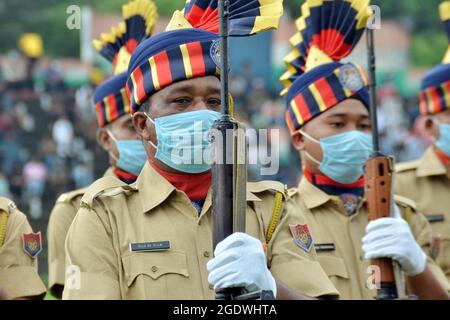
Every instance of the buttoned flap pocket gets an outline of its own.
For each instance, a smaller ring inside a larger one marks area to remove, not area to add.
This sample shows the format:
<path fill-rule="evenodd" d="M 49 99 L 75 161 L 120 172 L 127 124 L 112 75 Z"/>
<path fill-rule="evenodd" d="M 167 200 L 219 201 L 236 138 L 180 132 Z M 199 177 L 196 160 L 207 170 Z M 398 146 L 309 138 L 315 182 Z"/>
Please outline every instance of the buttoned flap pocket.
<path fill-rule="evenodd" d="M 164 275 L 172 274 L 187 277 L 189 276 L 187 265 L 187 258 L 185 252 L 181 251 L 172 251 L 150 252 L 134 252 L 122 257 L 123 266 L 127 284 L 130 287 L 136 278 L 141 275 L 147 276 L 155 280 Z"/>
<path fill-rule="evenodd" d="M 349 277 L 345 263 L 343 259 L 342 258 L 329 255 L 319 255 L 318 257 L 318 261 L 329 277 L 332 276 L 336 276 L 348 279 Z"/>

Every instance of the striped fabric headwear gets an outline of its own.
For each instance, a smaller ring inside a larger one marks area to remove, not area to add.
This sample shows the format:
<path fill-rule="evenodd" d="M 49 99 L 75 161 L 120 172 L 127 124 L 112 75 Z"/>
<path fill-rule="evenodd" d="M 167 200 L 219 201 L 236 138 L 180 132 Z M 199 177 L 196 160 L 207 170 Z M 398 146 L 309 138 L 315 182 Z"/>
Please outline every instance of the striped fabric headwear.
<path fill-rule="evenodd" d="M 419 94 L 420 104 L 420 113 L 423 115 L 432 115 L 450 109 L 450 46 L 443 61 L 443 63 L 431 69 L 422 80 L 421 89 Z M 450 42 L 450 1 L 445 1 L 440 6 L 440 13 L 441 19 L 444 23 L 447 34 Z"/>
<path fill-rule="evenodd" d="M 126 114 L 130 114 L 130 109 L 129 98 L 127 97 L 125 88 L 127 77 L 126 72 L 132 55 L 139 43 L 151 35 L 156 24 L 158 17 L 157 9 L 153 0 L 135 0 L 125 4 L 122 8 L 122 14 L 125 21 L 120 23 L 117 28 L 112 28 L 110 34 L 101 34 L 99 40 L 94 40 L 93 44 L 96 50 L 105 58 L 113 64 L 114 70 L 114 75 L 96 88 L 94 96 L 94 103 L 96 108 L 98 123 L 101 128 Z"/>
<path fill-rule="evenodd" d="M 126 88 L 130 101 L 132 112 L 137 112 L 144 102 L 155 93 L 175 83 L 199 77 L 212 76 L 220 77 L 220 39 L 218 35 L 219 28 L 218 5 L 218 0 L 188 0 L 183 11 L 176 11 L 165 32 L 145 40 L 137 49 L 132 57 L 128 71 L 128 78 Z M 283 13 L 282 0 L 230 0 L 230 36 L 247 36 L 267 30 L 277 28 L 279 20 Z"/>
<path fill-rule="evenodd" d="M 340 63 L 339 61 L 349 55 L 357 44 L 364 32 L 368 20 L 372 14 L 370 7 L 370 0 L 306 0 L 301 9 L 302 15 L 296 22 L 298 31 L 290 40 L 292 51 L 284 58 L 287 70 L 280 79 L 285 88 L 281 95 L 287 95 L 287 110 L 285 114 L 285 119 L 291 133 L 295 133 L 309 121 L 347 99 L 358 99 L 369 109 L 368 77 L 360 65 L 350 63 Z"/>

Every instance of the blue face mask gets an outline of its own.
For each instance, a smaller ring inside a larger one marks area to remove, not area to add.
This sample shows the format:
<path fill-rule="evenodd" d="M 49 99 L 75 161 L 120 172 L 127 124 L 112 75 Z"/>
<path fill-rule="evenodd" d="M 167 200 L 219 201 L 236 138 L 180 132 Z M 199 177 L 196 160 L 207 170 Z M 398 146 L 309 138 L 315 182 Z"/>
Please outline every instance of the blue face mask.
<path fill-rule="evenodd" d="M 344 184 L 350 184 L 356 182 L 364 173 L 364 167 L 373 150 L 372 135 L 358 131 L 352 131 L 324 138 L 319 141 L 313 138 L 301 130 L 300 133 L 310 140 L 321 145 L 323 153 L 323 160 L 320 162 L 314 158 L 307 152 L 305 152 L 306 156 L 319 165 L 319 170 L 325 175 L 335 181 Z"/>
<path fill-rule="evenodd" d="M 119 140 L 114 137 L 110 131 L 107 131 L 109 135 L 113 140 L 116 144 L 119 154 L 118 160 L 113 154 L 112 156 L 116 161 L 116 166 L 121 169 L 137 176 L 139 175 L 141 171 L 147 160 L 147 154 L 144 147 L 142 140 Z"/>
<path fill-rule="evenodd" d="M 439 124 L 440 136 L 440 137 L 435 143 L 436 146 L 448 156 L 450 156 L 450 124 Z"/>
<path fill-rule="evenodd" d="M 208 134 L 215 121 L 221 117 L 221 113 L 209 110 L 201 110 L 190 112 L 182 113 L 161 117 L 154 120 L 147 116 L 152 123 L 154 123 L 157 137 L 158 145 L 156 146 L 150 141 L 149 143 L 156 149 L 156 153 L 155 157 L 162 162 L 175 170 L 186 173 L 196 174 L 205 172 L 211 169 L 212 157 L 212 146 L 208 139 Z"/>

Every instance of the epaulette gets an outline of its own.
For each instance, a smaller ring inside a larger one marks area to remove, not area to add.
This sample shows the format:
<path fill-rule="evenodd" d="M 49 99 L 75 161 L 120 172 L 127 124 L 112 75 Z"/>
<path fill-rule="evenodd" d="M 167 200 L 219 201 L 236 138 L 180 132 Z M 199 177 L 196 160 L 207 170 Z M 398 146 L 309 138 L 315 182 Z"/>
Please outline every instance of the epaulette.
<path fill-rule="evenodd" d="M 282 193 L 285 197 L 287 194 L 288 189 L 287 186 L 277 181 L 272 181 L 266 180 L 268 181 L 255 182 L 251 182 L 247 183 L 247 190 L 252 193 L 261 193 L 266 191 L 271 190 Z"/>
<path fill-rule="evenodd" d="M 412 200 L 408 198 L 402 196 L 396 195 L 394 195 L 394 202 L 398 205 L 404 208 L 411 208 L 415 213 L 417 210 L 417 204 Z"/>
<path fill-rule="evenodd" d="M 59 203 L 68 203 L 72 201 L 75 198 L 84 194 L 88 188 L 86 187 L 87 188 L 83 188 L 75 190 L 61 194 L 58 198 L 56 202 Z"/>
<path fill-rule="evenodd" d="M 3 197 L 0 197 L 0 211 L 6 212 L 8 215 L 12 213 L 13 210 L 17 209 L 17 207 L 15 203 L 11 200 L 7 198 Z"/>
<path fill-rule="evenodd" d="M 100 195 L 110 190 L 119 188 L 122 190 L 135 190 L 133 187 L 123 182 L 117 178 L 113 176 L 106 176 L 99 179 L 87 188 L 81 200 L 81 207 L 91 209 L 93 204 L 94 199 Z"/>
<path fill-rule="evenodd" d="M 420 163 L 420 160 L 414 160 L 416 161 L 412 161 L 396 164 L 395 168 L 397 173 L 399 173 L 403 172 L 417 169 Z"/>

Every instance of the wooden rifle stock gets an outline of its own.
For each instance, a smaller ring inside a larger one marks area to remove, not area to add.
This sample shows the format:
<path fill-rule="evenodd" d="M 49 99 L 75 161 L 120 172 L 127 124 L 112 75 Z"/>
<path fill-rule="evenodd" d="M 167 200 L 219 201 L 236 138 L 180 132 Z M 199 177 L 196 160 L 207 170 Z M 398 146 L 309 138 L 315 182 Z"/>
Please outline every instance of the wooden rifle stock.
<path fill-rule="evenodd" d="M 393 158 L 380 155 L 372 158 L 366 163 L 366 174 L 365 178 L 366 184 L 366 195 L 369 214 L 369 221 L 372 221 L 391 216 L 392 192 Z M 379 267 L 380 273 L 379 285 L 377 295 L 377 299 L 382 300 L 389 300 L 398 298 L 395 278 L 393 264 L 392 260 L 387 258 L 375 259 L 371 260 L 371 265 Z"/>

